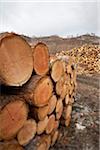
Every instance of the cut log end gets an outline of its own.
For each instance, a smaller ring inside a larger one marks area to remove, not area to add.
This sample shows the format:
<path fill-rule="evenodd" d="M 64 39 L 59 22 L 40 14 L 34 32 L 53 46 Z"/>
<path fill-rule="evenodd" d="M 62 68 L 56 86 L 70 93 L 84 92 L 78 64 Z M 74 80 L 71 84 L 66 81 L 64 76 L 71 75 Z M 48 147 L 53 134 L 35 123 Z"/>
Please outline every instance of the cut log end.
<path fill-rule="evenodd" d="M 44 120 L 38 122 L 37 127 L 37 133 L 38 135 L 42 134 L 45 130 L 47 126 L 48 122 L 48 116 L 46 116 Z"/>
<path fill-rule="evenodd" d="M 1 110 L 0 115 L 0 138 L 3 139 L 7 140 L 12 138 L 16 135 L 19 130 L 24 124 L 27 118 L 28 114 L 28 109 L 26 104 L 22 101 L 16 100 L 15 102 L 11 102 L 2 109 L 4 110 Z"/>
<path fill-rule="evenodd" d="M 46 106 L 38 108 L 37 112 L 38 114 L 38 118 L 39 120 L 43 120 L 47 115 L 48 113 L 49 105 L 46 105 Z"/>
<path fill-rule="evenodd" d="M 34 90 L 34 104 L 39 107 L 41 107 L 47 104 L 49 100 L 50 96 L 51 97 L 53 89 L 53 85 L 51 79 L 48 77 L 43 77 L 38 83 L 35 89 Z"/>
<path fill-rule="evenodd" d="M 31 75 L 33 70 L 33 63 L 32 52 L 31 48 L 25 40 L 19 36 L 15 34 L 11 33 L 8 33 L 0 39 L 0 77 L 1 83 L 11 86 L 20 86 L 27 82 Z"/>
<path fill-rule="evenodd" d="M 71 119 L 72 107 L 72 105 L 68 104 L 65 108 L 64 106 L 63 117 L 65 120 L 65 125 L 68 127 L 70 123 Z"/>
<path fill-rule="evenodd" d="M 51 143 L 51 136 L 49 135 L 45 135 L 45 134 L 41 136 L 40 143 L 38 147 L 37 146 L 37 150 L 49 150 Z"/>
<path fill-rule="evenodd" d="M 17 135 L 17 137 L 19 144 L 24 146 L 29 143 L 32 138 L 34 138 L 35 135 L 37 130 L 37 126 L 35 120 L 31 119 L 30 119 L 26 121 L 24 125 L 20 130 Z"/>
<path fill-rule="evenodd" d="M 49 100 L 48 107 L 49 105 L 48 114 L 50 115 L 54 110 L 56 106 L 57 100 L 57 99 L 56 95 L 53 95 Z"/>
<path fill-rule="evenodd" d="M 57 82 L 61 77 L 64 73 L 64 68 L 63 64 L 61 60 L 56 60 L 52 65 L 51 76 L 54 81 Z"/>
<path fill-rule="evenodd" d="M 39 43 L 34 47 L 33 52 L 33 58 L 34 68 L 35 72 L 39 75 L 44 75 L 48 72 L 49 68 L 49 56 L 48 47 L 43 43 Z"/>
<path fill-rule="evenodd" d="M 64 74 L 56 84 L 56 91 L 57 95 L 59 95 L 62 99 L 63 100 L 68 92 L 68 83 L 69 81 L 68 76 L 65 72 Z"/>
<path fill-rule="evenodd" d="M 46 129 L 46 133 L 49 134 L 53 131 L 55 124 L 55 115 L 53 114 L 49 116 L 48 124 L 47 125 Z"/>
<path fill-rule="evenodd" d="M 62 99 L 60 99 L 57 101 L 56 110 L 56 118 L 58 121 L 61 117 L 63 110 L 63 106 Z"/>

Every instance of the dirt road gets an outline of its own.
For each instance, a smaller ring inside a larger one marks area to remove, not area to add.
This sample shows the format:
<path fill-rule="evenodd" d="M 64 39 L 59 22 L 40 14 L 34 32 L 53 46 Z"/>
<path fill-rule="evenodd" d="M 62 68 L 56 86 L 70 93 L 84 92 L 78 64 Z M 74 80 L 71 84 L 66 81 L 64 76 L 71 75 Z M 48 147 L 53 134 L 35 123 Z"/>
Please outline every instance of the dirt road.
<path fill-rule="evenodd" d="M 63 126 L 60 127 L 62 133 L 62 137 L 60 139 L 56 144 L 54 148 L 51 148 L 51 150 L 99 150 L 99 76 L 97 75 L 95 76 L 90 77 L 82 76 L 78 76 L 77 80 L 78 82 L 78 86 L 77 90 L 76 99 L 73 108 L 72 119 L 70 127 L 67 129 Z"/>

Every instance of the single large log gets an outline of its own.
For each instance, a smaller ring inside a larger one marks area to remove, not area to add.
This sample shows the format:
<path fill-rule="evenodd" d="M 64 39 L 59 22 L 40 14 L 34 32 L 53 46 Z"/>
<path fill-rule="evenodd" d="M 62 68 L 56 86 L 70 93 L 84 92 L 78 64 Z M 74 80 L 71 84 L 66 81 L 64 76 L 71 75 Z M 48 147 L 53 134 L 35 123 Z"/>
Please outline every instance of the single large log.
<path fill-rule="evenodd" d="M 7 139 L 7 140 L 12 138 L 16 135 L 19 130 L 24 124 L 27 118 L 28 114 L 28 108 L 26 104 L 22 101 L 16 100 L 17 101 L 11 102 L 8 104 L 1 110 L 0 115 L 0 138 L 3 139 Z"/>
<path fill-rule="evenodd" d="M 49 76 L 45 76 L 43 77 L 36 75 L 34 76 L 32 76 L 31 80 L 25 85 L 24 86 L 21 92 L 21 93 L 26 99 L 27 100 L 29 101 L 30 100 L 34 105 L 38 107 L 42 107 L 48 104 L 49 98 L 51 97 L 53 89 L 53 85 L 51 80 Z"/>
<path fill-rule="evenodd" d="M 57 82 L 61 77 L 64 73 L 64 66 L 62 61 L 60 60 L 55 60 L 57 61 L 53 62 L 51 70 L 51 76 L 54 81 Z"/>
<path fill-rule="evenodd" d="M 38 43 L 33 49 L 33 59 L 34 69 L 36 73 L 36 74 L 40 75 L 44 75 L 48 72 L 49 68 L 49 56 L 48 47 L 43 43 Z"/>
<path fill-rule="evenodd" d="M 26 121 L 24 125 L 20 130 L 17 135 L 17 137 L 19 144 L 24 146 L 29 143 L 32 138 L 34 138 L 35 135 L 37 130 L 37 125 L 35 121 L 36 120 L 30 119 Z"/>
<path fill-rule="evenodd" d="M 4 84 L 11 86 L 20 86 L 27 82 L 31 75 L 33 70 L 33 63 L 32 52 L 31 48 L 25 40 L 18 35 L 13 33 L 5 33 L 0 39 L 0 81 L 3 85 Z"/>

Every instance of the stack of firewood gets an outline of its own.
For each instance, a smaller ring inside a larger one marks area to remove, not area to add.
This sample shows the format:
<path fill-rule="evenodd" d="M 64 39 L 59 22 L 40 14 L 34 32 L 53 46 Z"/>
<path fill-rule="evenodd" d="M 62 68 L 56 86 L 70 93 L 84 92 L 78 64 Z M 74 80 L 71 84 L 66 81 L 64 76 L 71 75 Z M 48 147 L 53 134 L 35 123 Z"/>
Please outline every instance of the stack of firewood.
<path fill-rule="evenodd" d="M 21 150 L 28 145 L 30 141 L 34 141 L 33 147 L 37 150 L 47 150 L 54 145 L 57 140 L 59 136 L 59 127 L 60 123 L 64 123 L 66 127 L 69 126 L 71 118 L 72 106 L 75 98 L 76 82 L 76 70 L 74 65 L 71 59 L 67 58 L 62 59 L 57 57 L 52 60 L 49 56 L 48 48 L 44 43 L 39 43 L 33 48 L 30 47 L 26 41 L 19 36 L 13 33 L 5 33 L 0 39 L 0 80 L 3 85 L 1 91 L 1 97 L 4 98 L 0 100 L 1 107 L 0 112 L 0 138 L 1 142 L 0 145 L 0 149 L 5 150 L 12 150 L 16 149 Z"/>
<path fill-rule="evenodd" d="M 90 45 L 86 44 L 78 48 L 75 48 L 71 50 L 66 52 L 66 54 L 73 57 L 75 61 L 75 62 L 77 65 L 78 74 L 89 74 L 100 73 L 100 45 Z"/>

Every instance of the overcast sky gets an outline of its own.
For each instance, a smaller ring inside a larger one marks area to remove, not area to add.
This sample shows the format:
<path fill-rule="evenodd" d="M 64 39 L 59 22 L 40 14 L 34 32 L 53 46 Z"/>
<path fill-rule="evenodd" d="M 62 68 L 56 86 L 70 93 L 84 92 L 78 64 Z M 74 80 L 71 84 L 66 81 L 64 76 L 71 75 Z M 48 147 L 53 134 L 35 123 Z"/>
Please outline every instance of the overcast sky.
<path fill-rule="evenodd" d="M 91 33 L 95 33 L 95 34 L 100 36 L 100 27 L 99 29 L 100 23 L 100 1 L 98 0 L 66 0 L 66 2 L 58 0 L 50 0 L 46 0 L 46 2 L 39 2 L 39 0 L 35 1 L 35 0 L 31 1 L 27 0 L 21 1 L 17 0 L 13 2 L 8 0 L 0 0 L 0 32 L 7 31 L 13 31 L 17 33 L 24 34 L 31 36 L 41 36 L 56 35 L 63 36 L 72 35 L 76 36 L 77 34 L 82 35 L 80 34 Z"/>

